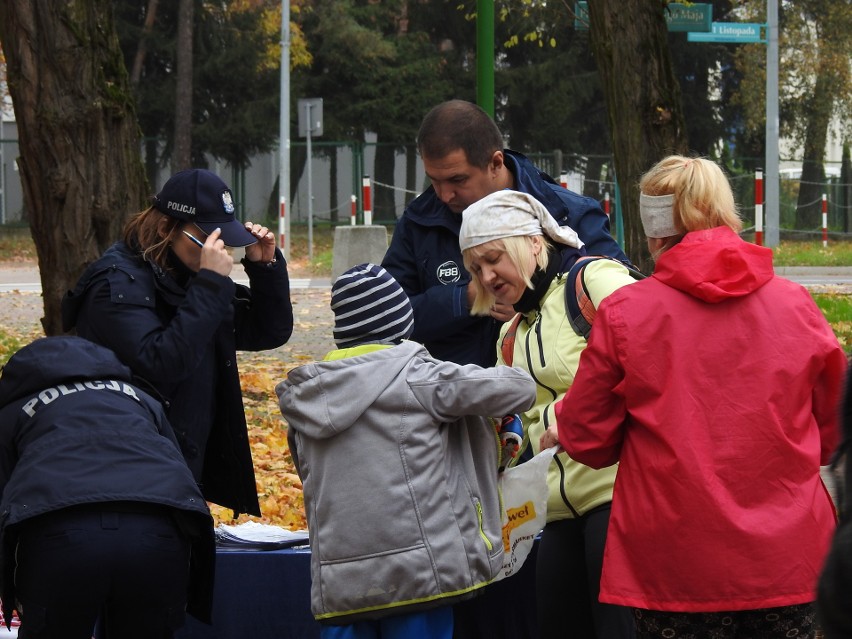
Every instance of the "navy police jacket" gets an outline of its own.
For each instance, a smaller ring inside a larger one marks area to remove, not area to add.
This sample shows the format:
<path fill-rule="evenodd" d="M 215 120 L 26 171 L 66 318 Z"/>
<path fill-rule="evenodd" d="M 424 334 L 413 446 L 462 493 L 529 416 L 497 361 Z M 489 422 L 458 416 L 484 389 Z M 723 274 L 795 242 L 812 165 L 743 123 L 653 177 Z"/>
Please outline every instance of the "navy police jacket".
<path fill-rule="evenodd" d="M 160 403 L 135 382 L 130 371 L 110 350 L 79 337 L 63 336 L 38 339 L 17 352 L 3 368 L 0 383 L 0 533 L 2 540 L 3 605 L 7 620 L 15 603 L 14 558 L 17 525 L 44 514 L 76 506 L 121 502 L 137 502 L 159 505 L 172 514 L 192 541 L 188 611 L 199 618 L 209 622 L 214 564 L 213 522 L 204 499 L 185 461 Z"/>
<path fill-rule="evenodd" d="M 471 277 L 464 268 L 458 239 L 462 216 L 454 213 L 438 198 L 431 186 L 410 203 L 397 223 L 389 248 L 381 264 L 399 283 L 410 299 L 414 312 L 413 340 L 423 343 L 433 357 L 462 364 L 494 365 L 496 358 L 496 345 L 501 323 L 489 317 L 474 317 L 469 314 L 466 289 Z M 549 176 L 535 167 L 524 155 L 507 149 L 504 153 L 506 166 L 515 175 L 515 189 L 531 195 L 543 203 L 560 225 L 571 226 L 585 244 L 587 254 L 612 256 L 629 264 L 629 261 L 610 233 L 608 218 L 594 199 L 566 190 Z"/>
<path fill-rule="evenodd" d="M 162 398 L 188 464 L 202 488 L 206 499 L 239 512 L 260 515 L 235 350 L 263 350 L 276 348 L 288 340 L 294 327 L 286 264 L 278 251 L 276 262 L 268 266 L 242 261 L 252 287 L 235 284 L 231 279 L 205 269 L 193 274 L 177 266 L 173 272 L 165 272 L 119 241 L 88 267 L 75 288 L 62 301 L 63 328 L 67 331 L 75 327 L 78 335 L 112 349 L 134 374 L 152 383 Z"/>

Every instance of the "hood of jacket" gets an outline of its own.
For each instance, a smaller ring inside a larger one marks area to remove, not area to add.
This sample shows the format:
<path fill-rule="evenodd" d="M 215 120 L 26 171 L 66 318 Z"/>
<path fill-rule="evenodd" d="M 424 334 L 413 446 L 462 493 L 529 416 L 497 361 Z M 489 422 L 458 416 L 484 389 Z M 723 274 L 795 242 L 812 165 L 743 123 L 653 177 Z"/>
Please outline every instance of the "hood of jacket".
<path fill-rule="evenodd" d="M 0 376 L 0 406 L 4 406 L 15 400 L 48 387 L 67 382 L 107 379 L 132 381 L 131 370 L 120 362 L 112 351 L 95 343 L 76 336 L 55 336 L 37 339 L 17 352 L 2 369 Z"/>
<path fill-rule="evenodd" d="M 712 229 L 687 233 L 679 243 L 661 255 L 657 262 L 653 276 L 665 284 L 708 303 L 715 303 L 748 295 L 761 287 L 774 277 L 771 250 L 744 241 L 729 227 L 716 227 Z"/>
<path fill-rule="evenodd" d="M 343 356 L 305 365 L 292 370 L 285 381 L 281 382 L 276 390 L 280 400 L 280 408 L 286 420 L 298 422 L 300 431 L 315 439 L 327 439 L 347 430 L 355 424 L 406 368 L 411 359 L 416 356 L 429 357 L 427 350 L 418 343 L 405 341 L 400 346 L 378 349 L 373 344 L 347 349 Z M 353 379 L 369 379 L 371 384 L 361 385 L 353 384 Z"/>

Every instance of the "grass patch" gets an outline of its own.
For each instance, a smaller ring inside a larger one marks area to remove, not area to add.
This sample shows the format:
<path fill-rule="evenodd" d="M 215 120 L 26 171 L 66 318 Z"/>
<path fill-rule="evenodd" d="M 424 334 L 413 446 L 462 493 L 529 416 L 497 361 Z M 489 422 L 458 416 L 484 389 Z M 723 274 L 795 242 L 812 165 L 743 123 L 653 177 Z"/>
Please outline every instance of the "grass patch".
<path fill-rule="evenodd" d="M 776 266 L 821 266 L 825 267 L 838 266 L 852 266 L 852 242 L 830 241 L 827 247 L 823 247 L 822 241 L 799 242 L 795 241 L 781 241 L 778 246 L 773 248 L 773 261 Z"/>
<path fill-rule="evenodd" d="M 315 276 L 322 277 L 327 277 L 331 274 L 335 227 L 329 224 L 314 225 L 312 236 L 312 256 L 309 250 L 309 236 L 307 224 L 292 224 L 290 231 L 291 236 L 290 245 L 291 255 L 289 261 L 294 264 L 301 264 L 306 271 Z"/>
<path fill-rule="evenodd" d="M 852 296 L 835 294 L 812 294 L 813 298 L 831 326 L 848 356 L 852 354 Z"/>
<path fill-rule="evenodd" d="M 4 229 L 0 226 L 0 261 L 13 262 L 23 262 L 36 261 L 36 253 L 33 241 L 28 229 L 24 228 Z"/>

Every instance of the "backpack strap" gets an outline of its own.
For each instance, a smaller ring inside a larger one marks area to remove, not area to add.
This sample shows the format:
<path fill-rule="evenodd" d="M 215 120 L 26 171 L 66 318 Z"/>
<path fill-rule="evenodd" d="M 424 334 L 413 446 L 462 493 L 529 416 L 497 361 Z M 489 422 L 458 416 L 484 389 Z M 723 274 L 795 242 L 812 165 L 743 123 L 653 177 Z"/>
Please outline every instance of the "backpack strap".
<path fill-rule="evenodd" d="M 646 276 L 636 269 L 613 257 L 602 255 L 580 256 L 569 270 L 566 278 L 565 291 L 565 298 L 566 310 L 569 322 L 576 334 L 584 338 L 588 339 L 596 314 L 596 308 L 584 280 L 585 267 L 590 263 L 602 259 L 607 259 L 615 262 L 625 267 L 633 278 L 637 280 L 644 279 Z"/>
<path fill-rule="evenodd" d="M 522 318 L 522 314 L 518 313 L 514 318 L 503 338 L 501 342 L 501 353 L 504 363 L 508 366 L 512 366 L 514 345 L 516 332 Z"/>

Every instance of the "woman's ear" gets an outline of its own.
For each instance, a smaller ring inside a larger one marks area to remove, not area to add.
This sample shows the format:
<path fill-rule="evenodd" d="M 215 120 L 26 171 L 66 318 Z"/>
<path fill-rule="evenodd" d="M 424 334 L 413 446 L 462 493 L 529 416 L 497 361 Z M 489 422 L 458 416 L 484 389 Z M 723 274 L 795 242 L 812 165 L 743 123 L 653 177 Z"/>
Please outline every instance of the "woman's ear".
<path fill-rule="evenodd" d="M 647 243 L 652 260 L 656 261 L 659 256 L 666 249 L 668 238 L 655 238 L 647 237 Z"/>
<path fill-rule="evenodd" d="M 531 244 L 533 256 L 538 257 L 541 252 L 543 248 L 543 241 L 541 236 L 531 236 Z"/>

